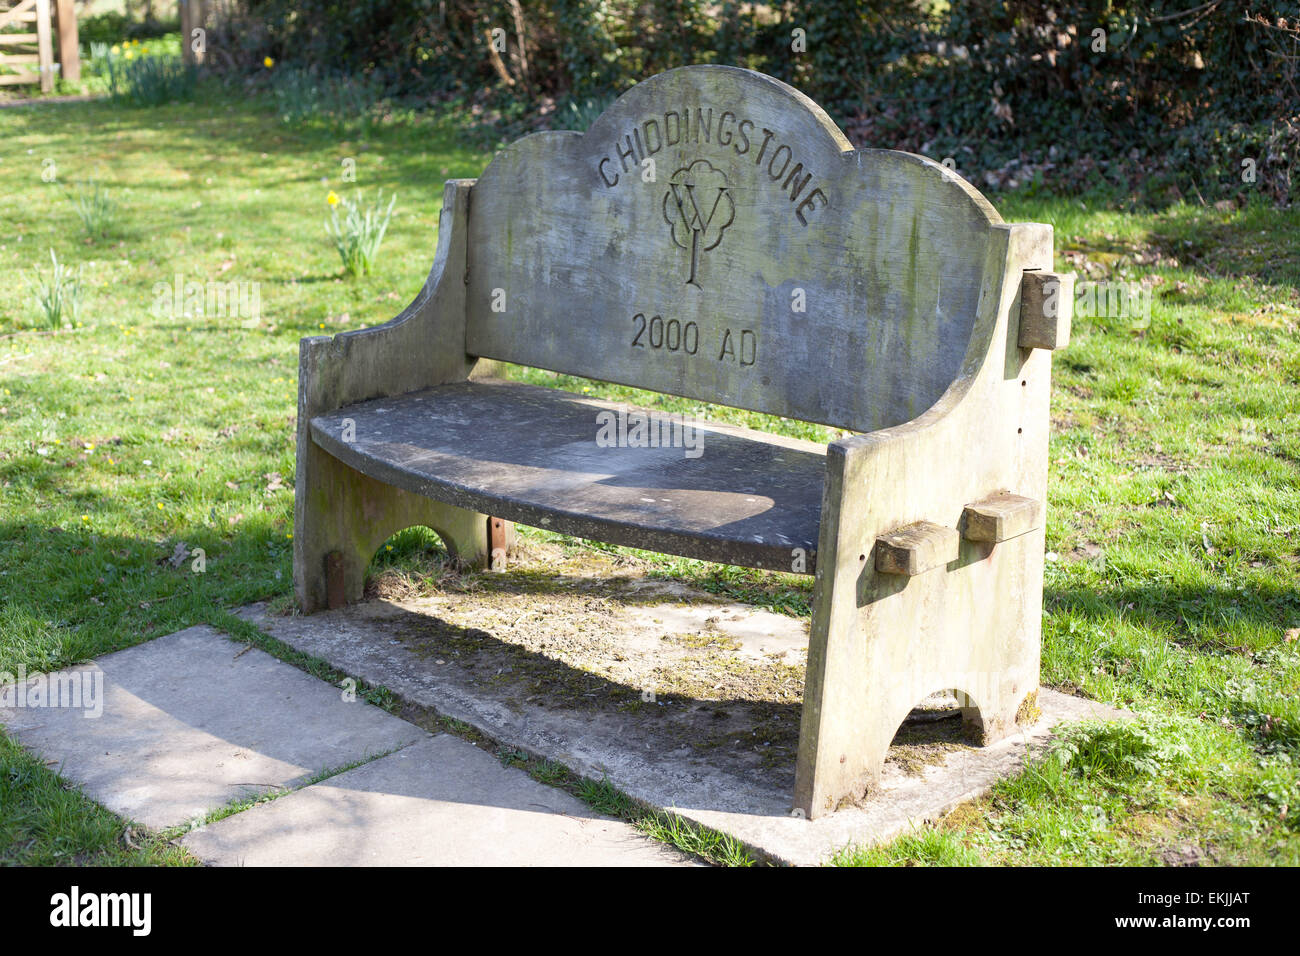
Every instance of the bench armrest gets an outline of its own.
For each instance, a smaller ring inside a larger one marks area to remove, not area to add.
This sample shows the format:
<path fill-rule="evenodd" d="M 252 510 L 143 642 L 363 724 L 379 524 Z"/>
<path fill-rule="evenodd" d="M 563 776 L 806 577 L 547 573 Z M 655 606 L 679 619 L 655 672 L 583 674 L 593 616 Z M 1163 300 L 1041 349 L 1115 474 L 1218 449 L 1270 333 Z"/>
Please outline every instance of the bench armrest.
<path fill-rule="evenodd" d="M 362 400 L 395 395 L 467 378 L 477 361 L 465 353 L 465 285 L 469 198 L 475 180 L 453 180 L 446 182 L 434 264 L 421 291 L 398 316 L 381 325 L 331 336 L 310 336 L 300 341 L 298 416 L 301 428 L 313 417 Z"/>
<path fill-rule="evenodd" d="M 898 546 L 891 537 L 919 525 L 949 530 L 971 542 L 969 509 L 988 511 L 996 505 L 1009 511 L 1002 524 L 1004 536 L 1014 524 L 1018 534 L 1043 527 L 1049 421 L 1050 351 L 1025 346 L 1020 340 L 1023 297 L 1038 286 L 1024 280 L 1051 269 L 1052 243 L 1050 227 L 1037 224 L 1000 225 L 1006 240 L 990 254 L 987 294 L 962 374 L 934 406 L 910 422 L 866 434 L 853 435 L 830 443 L 827 452 L 827 470 L 818 568 L 834 566 L 860 577 L 860 583 L 870 592 L 879 568 L 872 554 Z M 952 536 L 935 533 L 929 537 L 903 534 L 903 540 L 915 539 L 930 549 L 946 552 Z M 881 559 L 884 568 L 926 565 L 916 554 L 905 559 L 891 552 Z"/>

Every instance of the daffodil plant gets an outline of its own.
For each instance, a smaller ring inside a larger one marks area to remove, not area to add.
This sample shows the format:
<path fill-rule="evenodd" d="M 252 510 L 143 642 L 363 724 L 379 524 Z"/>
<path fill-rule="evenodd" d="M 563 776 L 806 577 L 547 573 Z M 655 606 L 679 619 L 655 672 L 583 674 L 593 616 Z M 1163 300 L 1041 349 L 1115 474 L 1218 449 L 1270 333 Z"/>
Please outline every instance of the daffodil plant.
<path fill-rule="evenodd" d="M 358 277 L 370 273 L 390 220 L 396 198 L 395 193 L 384 208 L 381 189 L 373 205 L 364 205 L 359 189 L 354 200 L 342 198 L 332 191 L 325 198 L 331 210 L 331 218 L 325 222 L 326 233 L 333 238 L 344 267 L 351 276 Z M 344 213 L 340 217 L 340 205 Z"/>

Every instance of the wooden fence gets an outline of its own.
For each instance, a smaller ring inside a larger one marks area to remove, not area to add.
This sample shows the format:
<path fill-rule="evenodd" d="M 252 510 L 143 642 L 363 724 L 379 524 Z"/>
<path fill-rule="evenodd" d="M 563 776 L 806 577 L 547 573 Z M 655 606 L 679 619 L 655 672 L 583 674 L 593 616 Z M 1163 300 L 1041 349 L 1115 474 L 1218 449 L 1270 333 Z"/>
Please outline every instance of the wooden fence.
<path fill-rule="evenodd" d="M 39 83 L 42 93 L 53 90 L 56 69 L 69 81 L 80 80 L 80 69 L 74 0 L 0 0 L 0 86 Z M 58 50 L 57 61 L 55 53 L 56 34 Z"/>

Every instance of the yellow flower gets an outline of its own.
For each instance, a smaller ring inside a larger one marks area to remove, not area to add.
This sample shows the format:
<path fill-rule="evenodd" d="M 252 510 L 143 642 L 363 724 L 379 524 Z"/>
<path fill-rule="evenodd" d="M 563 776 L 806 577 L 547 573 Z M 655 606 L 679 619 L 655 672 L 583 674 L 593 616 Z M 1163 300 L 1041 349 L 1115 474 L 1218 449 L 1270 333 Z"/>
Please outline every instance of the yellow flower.
<path fill-rule="evenodd" d="M 125 53 L 124 58 L 127 60 L 131 60 L 134 55 L 133 51 L 129 50 Z"/>
<path fill-rule="evenodd" d="M 273 67 L 275 62 L 272 57 L 266 56 L 263 62 L 264 67 L 269 69 Z"/>
<path fill-rule="evenodd" d="M 327 203 L 331 206 L 337 206 L 340 200 L 337 194 L 331 190 L 328 194 L 326 198 Z"/>
<path fill-rule="evenodd" d="M 120 49 L 118 45 L 113 45 L 111 49 L 111 53 L 116 54 L 120 53 Z"/>

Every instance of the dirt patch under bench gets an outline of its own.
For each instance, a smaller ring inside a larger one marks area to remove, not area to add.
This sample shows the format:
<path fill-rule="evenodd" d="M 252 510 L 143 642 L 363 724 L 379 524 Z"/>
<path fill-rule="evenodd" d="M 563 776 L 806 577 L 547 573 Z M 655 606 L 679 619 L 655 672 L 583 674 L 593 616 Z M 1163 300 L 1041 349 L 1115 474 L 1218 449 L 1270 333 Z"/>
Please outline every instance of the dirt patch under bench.
<path fill-rule="evenodd" d="M 800 721 L 809 620 L 738 604 L 672 581 L 648 578 L 639 562 L 624 556 L 527 542 L 504 574 L 461 573 L 443 564 L 432 565 L 426 575 L 388 571 L 372 577 L 366 593 L 371 600 L 351 610 L 360 617 L 384 623 L 385 632 L 427 663 L 517 712 L 533 707 L 554 713 L 616 714 L 631 745 L 668 752 L 689 750 L 712 761 L 726 761 L 734 771 L 779 775 L 782 787 L 792 787 Z M 888 760 L 908 774 L 943 760 L 944 754 L 972 745 L 951 695 L 939 695 L 924 702 L 899 730 Z"/>

